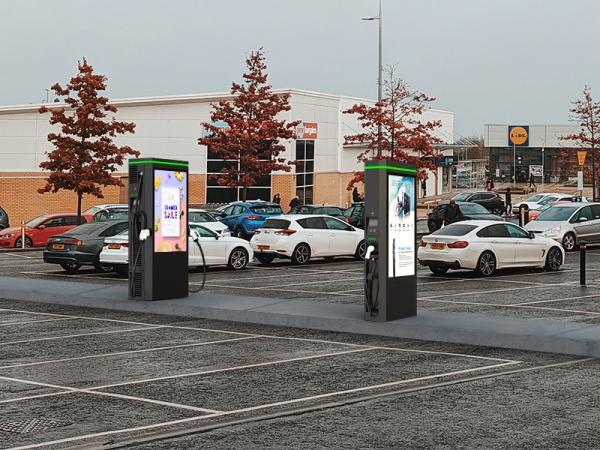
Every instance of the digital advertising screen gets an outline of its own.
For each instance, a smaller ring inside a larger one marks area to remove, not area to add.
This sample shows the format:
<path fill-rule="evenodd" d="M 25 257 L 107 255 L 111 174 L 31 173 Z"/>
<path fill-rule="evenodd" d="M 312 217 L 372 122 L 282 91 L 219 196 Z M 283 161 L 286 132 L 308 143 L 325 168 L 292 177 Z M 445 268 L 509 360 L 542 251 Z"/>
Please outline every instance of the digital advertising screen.
<path fill-rule="evenodd" d="M 416 217 L 415 178 L 392 174 L 388 174 L 388 242 L 389 246 L 388 257 L 388 278 L 407 276 L 415 275 L 415 235 Z"/>
<path fill-rule="evenodd" d="M 187 203 L 187 173 L 169 170 L 154 170 L 154 222 L 153 226 L 154 238 L 154 252 L 170 252 L 187 251 L 186 207 Z"/>

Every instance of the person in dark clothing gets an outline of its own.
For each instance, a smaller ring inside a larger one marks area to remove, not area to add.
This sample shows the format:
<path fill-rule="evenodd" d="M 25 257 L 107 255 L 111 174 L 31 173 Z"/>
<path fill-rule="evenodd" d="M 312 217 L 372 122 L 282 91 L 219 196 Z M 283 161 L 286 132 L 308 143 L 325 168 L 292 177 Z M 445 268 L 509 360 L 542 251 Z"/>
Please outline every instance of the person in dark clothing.
<path fill-rule="evenodd" d="M 426 191 L 427 185 L 426 180 L 423 179 L 421 182 L 421 188 L 423 197 L 426 197 Z"/>
<path fill-rule="evenodd" d="M 289 205 L 290 209 L 292 209 L 300 204 L 300 201 L 298 196 L 296 196 L 290 201 Z"/>
<path fill-rule="evenodd" d="M 512 213 L 512 200 L 510 187 L 507 187 L 505 196 L 506 212 L 507 215 L 511 215 Z"/>
<path fill-rule="evenodd" d="M 530 174 L 529 185 L 530 189 L 532 186 L 535 187 L 536 187 L 534 178 L 534 174 L 532 173 Z"/>
<path fill-rule="evenodd" d="M 280 194 L 278 193 L 274 195 L 273 202 L 279 204 L 280 204 L 281 200 Z"/>
<path fill-rule="evenodd" d="M 354 203 L 361 202 L 360 195 L 358 192 L 356 187 L 355 186 L 352 192 L 352 198 Z"/>
<path fill-rule="evenodd" d="M 462 213 L 459 206 L 456 204 L 454 200 L 451 200 L 446 208 L 444 215 L 444 225 L 448 225 L 465 219 L 465 217 Z"/>

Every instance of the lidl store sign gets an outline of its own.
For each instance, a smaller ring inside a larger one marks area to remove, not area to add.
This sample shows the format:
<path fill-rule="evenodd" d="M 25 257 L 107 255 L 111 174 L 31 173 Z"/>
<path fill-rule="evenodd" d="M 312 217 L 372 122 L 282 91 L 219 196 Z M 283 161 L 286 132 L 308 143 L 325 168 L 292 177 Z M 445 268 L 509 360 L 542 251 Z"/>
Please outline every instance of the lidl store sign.
<path fill-rule="evenodd" d="M 529 132 L 529 126 L 508 126 L 509 142 L 509 146 L 528 146 Z"/>

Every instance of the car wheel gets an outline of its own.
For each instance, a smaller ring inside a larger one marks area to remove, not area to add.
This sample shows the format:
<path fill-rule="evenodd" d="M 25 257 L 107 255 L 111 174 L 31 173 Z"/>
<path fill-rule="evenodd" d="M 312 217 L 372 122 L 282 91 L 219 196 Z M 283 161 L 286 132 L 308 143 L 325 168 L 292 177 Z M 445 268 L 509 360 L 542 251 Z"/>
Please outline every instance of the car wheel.
<path fill-rule="evenodd" d="M 437 276 L 443 275 L 448 272 L 448 268 L 445 267 L 429 266 L 430 271 L 435 275 L 439 275 Z"/>
<path fill-rule="evenodd" d="M 359 244 L 356 250 L 354 257 L 357 260 L 364 260 L 366 252 L 366 248 L 364 239 Z"/>
<path fill-rule="evenodd" d="M 112 265 L 110 265 L 104 264 L 99 261 L 97 258 L 95 264 L 94 262 L 94 267 L 97 273 L 108 273 L 113 271 L 114 270 Z"/>
<path fill-rule="evenodd" d="M 500 216 L 502 215 L 504 211 L 503 208 L 499 207 L 500 206 L 496 206 L 492 208 L 492 213 L 496 215 Z"/>
<path fill-rule="evenodd" d="M 255 252 L 255 258 L 262 264 L 267 265 L 271 263 L 275 258 L 275 256 L 273 255 L 257 254 Z"/>
<path fill-rule="evenodd" d="M 572 233 L 568 233 L 564 236 L 563 241 L 563 248 L 568 252 L 573 251 L 575 247 L 576 243 L 575 235 Z"/>
<path fill-rule="evenodd" d="M 545 269 L 549 271 L 555 271 L 559 270 L 562 264 L 562 254 L 559 248 L 553 246 L 549 251 L 547 255 L 546 260 Z"/>
<path fill-rule="evenodd" d="M 33 246 L 33 244 L 31 238 L 27 237 L 25 239 L 25 247 L 28 248 L 32 248 Z M 22 246 L 22 241 L 20 237 L 15 241 L 15 248 L 21 248 Z"/>
<path fill-rule="evenodd" d="M 433 220 L 429 220 L 427 224 L 428 228 L 430 233 L 432 233 L 438 229 L 437 223 Z"/>
<path fill-rule="evenodd" d="M 487 277 L 492 275 L 496 269 L 496 258 L 494 254 L 489 251 L 485 251 L 487 252 L 482 253 L 479 258 L 477 264 L 476 271 L 478 275 L 482 276 Z"/>
<path fill-rule="evenodd" d="M 229 269 L 238 270 L 244 269 L 247 266 L 249 258 L 248 253 L 246 250 L 240 247 L 236 247 L 231 253 L 229 257 L 228 264 Z"/>
<path fill-rule="evenodd" d="M 310 249 L 308 245 L 304 243 L 300 243 L 302 244 L 297 245 L 292 254 L 292 262 L 295 264 L 305 264 L 310 258 Z"/>
<path fill-rule="evenodd" d="M 60 266 L 68 273 L 76 273 L 82 265 L 76 263 L 70 262 L 66 262 L 64 263 L 60 263 Z"/>
<path fill-rule="evenodd" d="M 246 236 L 242 228 L 237 228 L 234 233 L 235 237 L 243 239 L 245 239 Z"/>
<path fill-rule="evenodd" d="M 115 272 L 120 275 L 123 276 L 128 276 L 128 267 L 127 267 L 117 266 L 119 267 L 114 267 Z"/>

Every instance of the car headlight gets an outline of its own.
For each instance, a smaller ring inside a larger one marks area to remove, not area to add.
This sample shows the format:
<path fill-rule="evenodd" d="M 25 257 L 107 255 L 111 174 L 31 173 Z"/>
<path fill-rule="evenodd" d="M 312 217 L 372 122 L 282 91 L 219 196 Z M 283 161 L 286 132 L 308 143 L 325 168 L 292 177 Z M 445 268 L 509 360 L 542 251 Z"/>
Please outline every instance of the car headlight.
<path fill-rule="evenodd" d="M 0 234 L 0 238 L 10 238 L 14 237 L 14 233 L 9 234 L 1 235 Z"/>
<path fill-rule="evenodd" d="M 559 235 L 562 228 L 562 226 L 559 226 L 548 229 L 541 234 L 546 237 L 555 237 Z"/>

